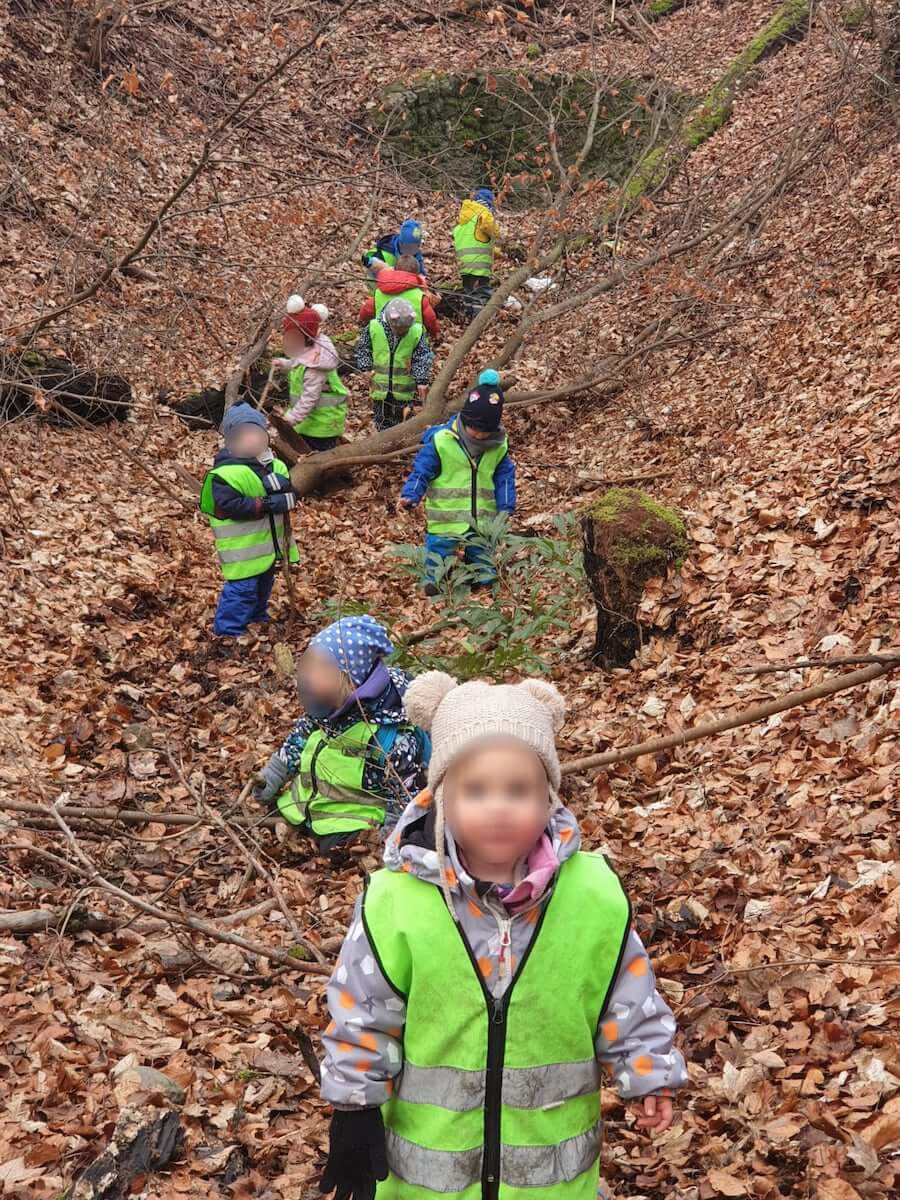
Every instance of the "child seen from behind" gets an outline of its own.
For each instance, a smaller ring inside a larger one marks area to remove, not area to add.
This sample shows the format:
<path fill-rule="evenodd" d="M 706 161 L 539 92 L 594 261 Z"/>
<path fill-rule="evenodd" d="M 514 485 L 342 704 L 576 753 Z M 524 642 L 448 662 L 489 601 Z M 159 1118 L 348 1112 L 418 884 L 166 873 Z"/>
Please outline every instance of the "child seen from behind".
<path fill-rule="evenodd" d="M 339 357 L 333 343 L 319 328 L 329 315 L 325 305 L 306 306 L 302 297 L 294 295 L 287 302 L 287 313 L 281 324 L 285 356 L 273 359 L 273 367 L 288 371 L 289 403 L 282 415 L 316 452 L 333 448 L 343 434 L 346 423 L 349 391 L 338 374 Z"/>

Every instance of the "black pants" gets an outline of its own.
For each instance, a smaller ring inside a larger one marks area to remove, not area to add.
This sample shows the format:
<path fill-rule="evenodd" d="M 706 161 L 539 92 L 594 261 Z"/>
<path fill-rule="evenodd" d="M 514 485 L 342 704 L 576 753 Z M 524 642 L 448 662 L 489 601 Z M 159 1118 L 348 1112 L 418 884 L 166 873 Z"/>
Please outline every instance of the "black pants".
<path fill-rule="evenodd" d="M 384 430 L 401 424 L 404 418 L 405 405 L 401 402 L 396 401 L 392 395 L 383 400 L 373 400 L 373 419 L 376 430 Z"/>
<path fill-rule="evenodd" d="M 335 447 L 338 443 L 338 437 L 317 437 L 304 434 L 303 437 L 306 442 L 313 451 L 318 452 L 326 451 Z"/>
<path fill-rule="evenodd" d="M 461 278 L 463 294 L 463 303 L 466 314 L 470 319 L 474 319 L 489 300 L 492 293 L 490 277 L 484 276 L 463 274 Z"/>

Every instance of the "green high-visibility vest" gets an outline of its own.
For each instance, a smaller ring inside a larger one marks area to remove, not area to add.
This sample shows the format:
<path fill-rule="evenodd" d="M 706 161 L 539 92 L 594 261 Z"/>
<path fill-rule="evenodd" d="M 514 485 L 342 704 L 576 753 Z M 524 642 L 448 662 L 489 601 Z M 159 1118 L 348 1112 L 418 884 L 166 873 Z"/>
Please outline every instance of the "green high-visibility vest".
<path fill-rule="evenodd" d="M 410 874 L 381 870 L 370 878 L 364 898 L 363 921 L 380 968 L 407 1008 L 403 1039 L 404 1064 L 393 1097 L 383 1106 L 390 1177 L 377 1188 L 377 1200 L 410 1200 L 435 1196 L 451 1200 L 596 1200 L 599 1168 L 600 1076 L 594 1041 L 620 963 L 630 924 L 630 906 L 616 875 L 601 857 L 579 852 L 561 866 L 556 884 L 542 911 L 531 942 L 502 998 L 492 997 L 461 928 L 452 919 L 439 888 Z"/>
<path fill-rule="evenodd" d="M 490 277 L 492 273 L 494 245 L 493 240 L 486 242 L 481 241 L 475 236 L 478 219 L 477 213 L 470 221 L 455 226 L 453 230 L 453 241 L 460 274 Z"/>
<path fill-rule="evenodd" d="M 377 288 L 374 295 L 375 313 L 376 317 L 380 315 L 384 308 L 392 299 L 404 299 L 410 303 L 415 313 L 415 320 L 419 325 L 423 325 L 423 310 L 424 290 L 420 288 L 409 288 L 400 293 L 388 294 Z"/>
<path fill-rule="evenodd" d="M 210 469 L 203 482 L 199 507 L 209 518 L 223 575 L 228 580 L 237 580 L 261 575 L 283 556 L 284 546 L 289 541 L 289 562 L 299 562 L 299 554 L 290 532 L 288 514 L 264 514 L 257 518 L 246 520 L 219 519 L 216 515 L 211 481 L 217 477 L 243 495 L 261 497 L 267 495 L 263 482 L 251 467 L 241 464 L 227 464 Z M 290 471 L 281 459 L 273 459 L 272 472 L 287 477 Z"/>
<path fill-rule="evenodd" d="M 363 789 L 363 775 L 367 761 L 384 761 L 385 755 L 377 741 L 378 727 L 361 720 L 337 735 L 329 737 L 322 729 L 314 730 L 302 750 L 298 771 L 291 785 L 276 801 L 281 815 L 289 823 L 297 825 L 306 821 L 317 836 L 348 833 L 383 825 L 385 813 L 384 798 L 369 793 Z"/>
<path fill-rule="evenodd" d="M 336 369 L 328 372 L 325 384 L 316 405 L 303 421 L 293 425 L 294 430 L 302 435 L 308 434 L 315 437 L 338 437 L 343 434 L 347 415 L 347 399 L 350 391 L 343 383 Z M 288 372 L 289 393 L 291 397 L 302 395 L 306 367 L 299 364 Z"/>
<path fill-rule="evenodd" d="M 438 430 L 434 438 L 434 445 L 441 462 L 441 471 L 430 483 L 425 496 L 427 529 L 429 533 L 446 536 L 462 536 L 472 529 L 477 529 L 479 520 L 483 517 L 495 515 L 497 510 L 493 477 L 497 467 L 508 452 L 508 441 L 485 451 L 476 462 L 468 454 L 454 428 Z"/>
<path fill-rule="evenodd" d="M 373 319 L 368 325 L 372 347 L 374 368 L 371 390 L 372 401 L 384 401 L 390 394 L 398 404 L 412 404 L 415 394 L 415 381 L 412 372 L 412 355 L 422 336 L 422 326 L 418 323 L 413 324 L 391 351 L 386 331 L 378 320 Z"/>

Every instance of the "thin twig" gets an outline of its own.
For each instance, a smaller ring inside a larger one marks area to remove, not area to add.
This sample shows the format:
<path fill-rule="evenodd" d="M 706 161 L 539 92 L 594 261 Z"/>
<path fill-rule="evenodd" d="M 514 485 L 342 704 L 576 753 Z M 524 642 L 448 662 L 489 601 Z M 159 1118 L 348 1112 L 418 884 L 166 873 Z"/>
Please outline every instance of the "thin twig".
<path fill-rule="evenodd" d="M 855 664 L 900 664 L 900 650 L 896 653 L 839 656 L 830 658 L 813 658 L 781 663 L 755 665 L 736 669 L 738 674 L 762 674 L 784 672 L 801 669 L 839 666 Z"/>

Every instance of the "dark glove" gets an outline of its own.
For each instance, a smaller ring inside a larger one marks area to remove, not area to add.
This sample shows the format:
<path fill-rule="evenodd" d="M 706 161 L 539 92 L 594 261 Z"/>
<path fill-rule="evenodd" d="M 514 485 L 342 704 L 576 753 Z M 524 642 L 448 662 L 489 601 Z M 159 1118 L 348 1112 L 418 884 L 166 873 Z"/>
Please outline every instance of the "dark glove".
<path fill-rule="evenodd" d="M 293 491 L 286 491 L 279 494 L 266 496 L 262 500 L 262 505 L 264 513 L 280 514 L 293 510 L 296 504 L 296 497 Z"/>
<path fill-rule="evenodd" d="M 374 1200 L 377 1181 L 387 1180 L 388 1172 L 384 1126 L 380 1108 L 372 1107 L 354 1111 L 335 1111 L 331 1122 L 328 1160 L 319 1185 L 320 1193 L 335 1192 L 334 1200 Z"/>
<path fill-rule="evenodd" d="M 257 802 L 268 805 L 272 804 L 276 799 L 286 788 L 291 778 L 291 773 L 286 765 L 275 752 L 270 758 L 266 765 L 258 772 L 254 780 L 253 795 Z"/>

